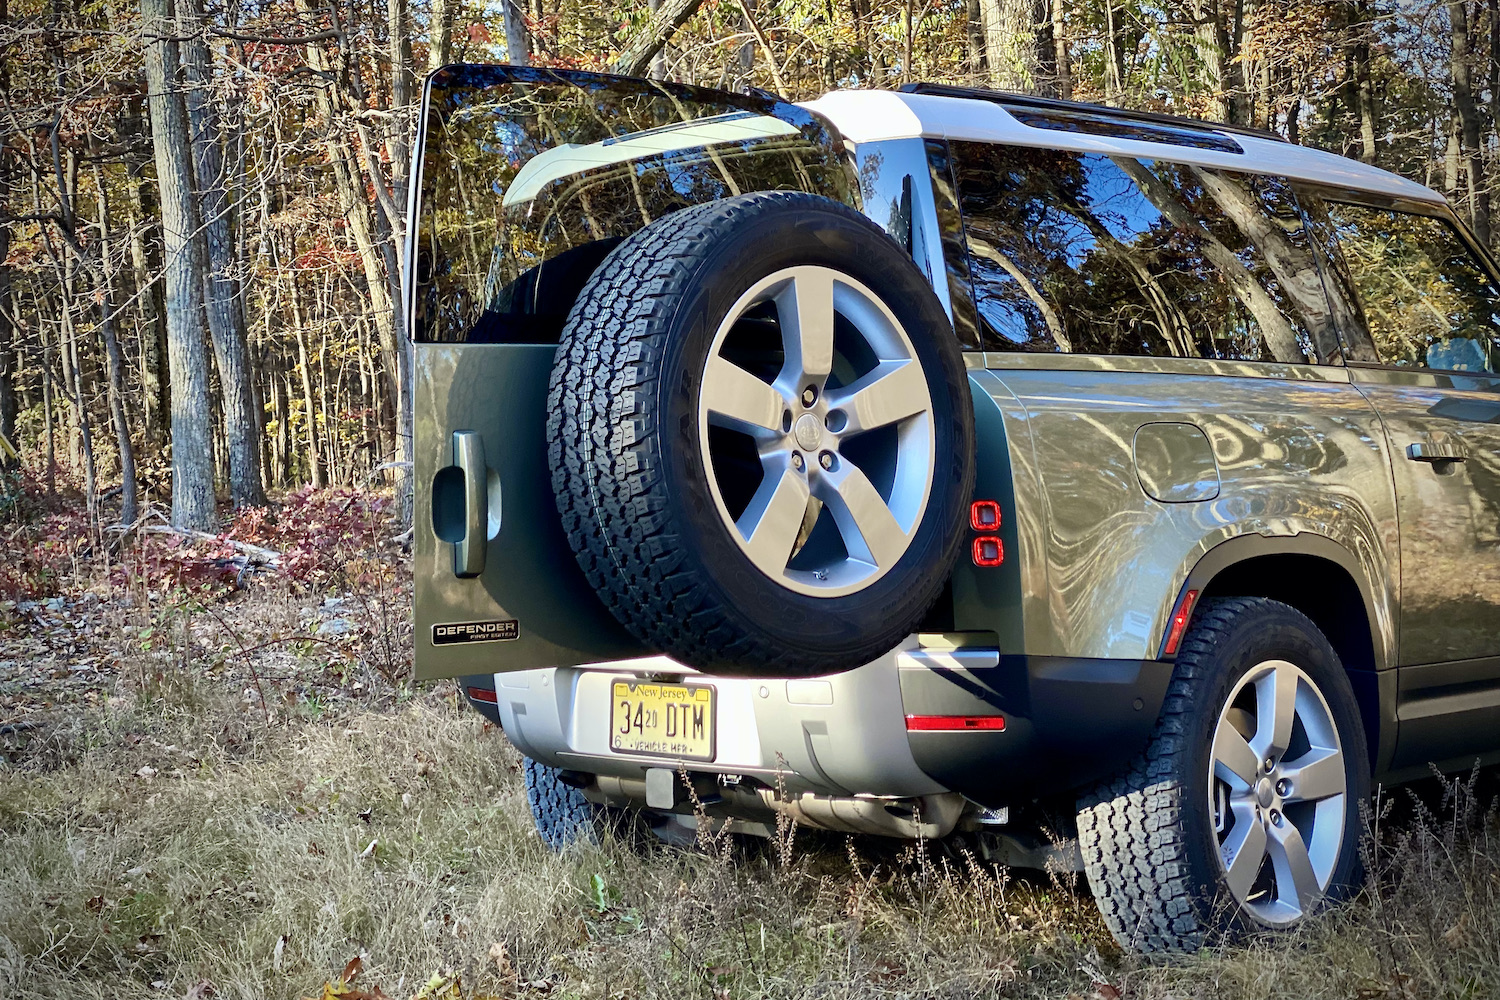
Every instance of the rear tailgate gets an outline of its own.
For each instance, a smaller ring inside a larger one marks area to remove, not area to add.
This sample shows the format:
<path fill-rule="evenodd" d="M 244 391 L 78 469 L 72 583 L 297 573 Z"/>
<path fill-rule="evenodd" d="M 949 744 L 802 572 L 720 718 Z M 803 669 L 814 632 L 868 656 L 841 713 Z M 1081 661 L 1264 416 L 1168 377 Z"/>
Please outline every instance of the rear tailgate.
<path fill-rule="evenodd" d="M 424 95 L 420 168 L 413 180 L 413 212 L 408 258 L 415 357 L 415 500 L 416 678 L 431 678 L 577 664 L 645 653 L 596 598 L 578 567 L 554 505 L 545 445 L 547 383 L 558 337 L 580 287 L 607 252 L 634 231 L 674 210 L 759 189 L 816 192 L 857 207 L 857 187 L 836 134 L 822 119 L 800 107 L 755 97 L 607 75 L 499 66 L 452 66 L 431 75 Z"/>

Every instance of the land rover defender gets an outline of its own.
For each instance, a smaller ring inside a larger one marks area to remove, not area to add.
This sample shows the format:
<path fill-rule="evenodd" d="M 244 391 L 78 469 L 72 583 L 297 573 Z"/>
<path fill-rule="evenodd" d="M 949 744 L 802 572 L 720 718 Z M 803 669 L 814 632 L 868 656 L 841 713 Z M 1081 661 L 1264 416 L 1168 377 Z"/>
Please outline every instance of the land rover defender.
<path fill-rule="evenodd" d="M 1361 807 L 1375 783 L 1500 760 L 1500 349 L 1496 268 L 1438 193 L 1371 166 L 1226 125 L 942 85 L 834 93 L 805 104 L 597 74 L 496 66 L 449 66 L 427 80 L 408 254 L 415 375 L 417 676 L 452 678 L 523 754 L 537 829 L 555 846 L 589 835 L 612 810 L 632 809 L 669 835 L 702 814 L 753 834 L 784 814 L 818 829 L 911 838 L 988 830 L 1013 862 L 1074 858 L 1122 945 L 1148 951 L 1193 949 L 1220 932 L 1292 925 L 1357 881 Z M 1077 836 L 1061 850 L 1029 842 L 1014 828 L 1037 802 L 1067 804 Z"/>

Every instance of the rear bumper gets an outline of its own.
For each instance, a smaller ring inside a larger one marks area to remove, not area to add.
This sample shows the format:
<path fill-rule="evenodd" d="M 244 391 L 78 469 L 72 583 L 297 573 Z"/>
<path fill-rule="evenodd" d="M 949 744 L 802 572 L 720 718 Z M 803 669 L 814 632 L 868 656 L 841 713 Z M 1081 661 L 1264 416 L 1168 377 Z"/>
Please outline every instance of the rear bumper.
<path fill-rule="evenodd" d="M 1171 672 L 1170 663 L 1002 656 L 993 648 L 939 648 L 922 645 L 915 639 L 864 667 L 834 675 L 799 680 L 705 677 L 662 656 L 594 665 L 495 674 L 495 705 L 475 704 L 488 715 L 492 708 L 507 736 L 525 754 L 557 768 L 638 782 L 652 767 L 749 777 L 796 794 L 909 798 L 955 791 L 985 805 L 1003 805 L 1017 796 L 1065 792 L 1120 769 L 1142 749 L 1157 717 Z M 611 683 L 615 680 L 691 676 L 717 689 L 716 755 L 712 763 L 617 754 L 608 748 Z M 906 716 L 1004 716 L 1004 730 L 907 732 Z"/>
<path fill-rule="evenodd" d="M 684 767 L 677 759 L 615 754 L 608 746 L 611 683 L 618 678 L 693 676 L 698 682 L 711 684 L 717 692 L 716 757 L 712 763 L 694 761 L 686 765 L 691 771 L 755 777 L 773 787 L 779 780 L 788 792 L 836 796 L 870 795 L 908 797 L 937 793 L 946 790 L 917 766 L 906 743 L 898 661 L 920 653 L 913 643 L 860 668 L 830 676 L 795 680 L 705 677 L 663 656 L 586 666 L 495 674 L 499 722 L 509 738 L 523 753 L 555 767 L 627 779 L 643 779 L 648 769 Z"/>
<path fill-rule="evenodd" d="M 907 735 L 914 761 L 926 773 L 945 786 L 985 805 L 1004 805 L 1019 796 L 1048 795 L 1081 788 L 1122 769 L 1144 748 L 1159 715 L 1173 667 L 1166 662 L 998 655 L 989 650 L 987 659 L 972 657 L 966 662 L 903 667 L 898 674 L 907 715 L 976 716 L 997 713 L 1006 717 L 1005 730 L 950 733 L 913 731 Z"/>

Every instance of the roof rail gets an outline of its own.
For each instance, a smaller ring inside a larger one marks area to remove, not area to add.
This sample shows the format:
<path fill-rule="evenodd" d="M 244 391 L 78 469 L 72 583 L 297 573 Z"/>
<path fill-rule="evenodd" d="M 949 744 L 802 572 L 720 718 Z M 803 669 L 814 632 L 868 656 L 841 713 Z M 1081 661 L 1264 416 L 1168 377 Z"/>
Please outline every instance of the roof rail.
<path fill-rule="evenodd" d="M 1071 101 L 976 87 L 965 87 L 938 83 L 917 82 L 901 85 L 900 92 L 984 100 L 1007 107 L 1059 114 L 1086 114 L 1124 121 L 1166 126 L 1178 129 L 1235 134 L 1287 143 L 1288 139 L 1273 131 L 1247 126 L 1214 122 L 1163 113 L 1125 109 L 1091 103 Z"/>

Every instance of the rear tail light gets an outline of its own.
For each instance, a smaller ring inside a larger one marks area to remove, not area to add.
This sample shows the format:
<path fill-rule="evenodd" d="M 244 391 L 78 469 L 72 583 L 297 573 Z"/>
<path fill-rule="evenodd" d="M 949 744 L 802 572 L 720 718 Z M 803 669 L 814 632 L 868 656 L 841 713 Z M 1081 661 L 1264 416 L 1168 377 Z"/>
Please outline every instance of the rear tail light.
<path fill-rule="evenodd" d="M 1003 716 L 906 715 L 905 719 L 908 732 L 947 732 L 980 731 L 1000 732 L 1005 730 L 1005 720 Z"/>
<path fill-rule="evenodd" d="M 466 689 L 469 698 L 475 701 L 493 704 L 497 704 L 497 697 L 496 690 L 474 686 L 470 686 Z"/>
<path fill-rule="evenodd" d="M 1172 616 L 1168 633 L 1163 648 L 1164 655 L 1175 655 L 1192 614 L 1199 592 L 1195 590 L 1189 590 L 1181 598 Z"/>
<path fill-rule="evenodd" d="M 972 560 L 975 566 L 987 568 L 1000 566 L 1004 560 L 1003 544 L 996 533 L 1002 522 L 1002 512 L 999 503 L 993 500 L 974 500 L 970 507 L 970 524 L 973 531 L 983 533 L 972 541 Z"/>
<path fill-rule="evenodd" d="M 1001 524 L 1001 508 L 997 501 L 990 500 L 978 500 L 971 503 L 970 519 L 971 527 L 977 532 L 991 532 L 997 530 Z"/>

